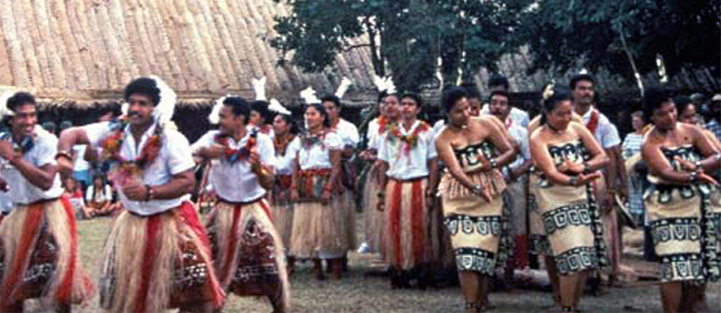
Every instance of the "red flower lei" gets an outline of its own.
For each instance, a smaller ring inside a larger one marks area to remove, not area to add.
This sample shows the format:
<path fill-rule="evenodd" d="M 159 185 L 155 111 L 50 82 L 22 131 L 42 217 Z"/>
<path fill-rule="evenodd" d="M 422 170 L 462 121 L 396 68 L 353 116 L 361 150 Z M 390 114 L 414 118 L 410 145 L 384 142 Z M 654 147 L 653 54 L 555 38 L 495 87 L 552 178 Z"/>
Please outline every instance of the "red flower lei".
<path fill-rule="evenodd" d="M 252 131 L 251 129 L 250 137 L 247 141 L 245 146 L 239 149 L 230 148 L 228 141 L 229 135 L 225 134 L 219 134 L 215 136 L 215 142 L 225 147 L 225 151 L 224 152 L 225 158 L 228 162 L 233 163 L 247 159 L 250 154 L 251 149 L 255 147 L 257 142 L 257 131 L 254 127 Z"/>
<path fill-rule="evenodd" d="M 122 116 L 114 127 L 115 129 L 111 134 L 103 139 L 100 145 L 103 149 L 103 159 L 113 161 L 119 163 L 118 173 L 120 181 L 118 181 L 122 186 L 125 179 L 139 174 L 158 157 L 162 144 L 162 127 L 157 124 L 155 130 L 141 150 L 137 158 L 133 160 L 127 160 L 120 155 L 120 150 L 124 141 L 126 136 L 125 131 L 125 126 L 128 125 L 127 120 Z"/>
<path fill-rule="evenodd" d="M 411 149 L 417 145 L 419 137 L 421 133 L 429 130 L 430 128 L 428 124 L 420 120 L 420 123 L 410 135 L 402 135 L 399 123 L 393 123 L 389 125 L 388 132 L 388 138 L 391 143 L 395 144 L 396 141 L 399 140 L 404 144 L 403 148 L 403 152 L 407 155 L 410 153 Z"/>
<path fill-rule="evenodd" d="M 285 155 L 285 152 L 288 145 L 295 137 L 295 136 L 289 133 L 285 134 L 287 135 L 281 137 L 281 136 L 276 135 L 274 139 L 274 145 L 275 151 L 277 155 Z"/>
<path fill-rule="evenodd" d="M 381 135 L 386 131 L 386 127 L 387 127 L 389 123 L 387 119 L 382 115 L 378 118 L 378 126 L 379 124 L 378 134 Z M 389 124 L 393 124 L 395 123 L 391 123 Z"/>

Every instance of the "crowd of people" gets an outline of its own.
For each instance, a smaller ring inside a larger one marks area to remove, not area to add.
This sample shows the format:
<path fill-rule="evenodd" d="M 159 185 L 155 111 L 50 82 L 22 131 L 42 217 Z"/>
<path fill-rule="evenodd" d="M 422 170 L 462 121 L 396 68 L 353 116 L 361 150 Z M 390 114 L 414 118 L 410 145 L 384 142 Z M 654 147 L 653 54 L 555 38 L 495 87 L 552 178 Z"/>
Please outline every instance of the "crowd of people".
<path fill-rule="evenodd" d="M 2 215 L 0 219 L 0 311 L 23 312 L 25 299 L 41 298 L 46 306 L 65 313 L 99 289 L 101 307 L 112 312 L 154 312 L 177 307 L 182 312 L 209 312 L 221 309 L 229 294 L 266 297 L 275 312 L 286 312 L 290 305 L 290 276 L 299 260 L 312 262 L 315 279 L 341 279 L 348 270 L 348 253 L 362 244 L 385 263 L 391 288 L 425 288 L 456 274 L 467 312 L 480 312 L 493 308 L 488 296 L 494 279 L 512 287 L 518 276 L 542 263 L 553 288 L 554 311 L 577 312 L 588 280 L 602 278 L 613 285 L 622 271 L 622 228 L 631 222 L 645 225 L 649 259 L 658 262 L 661 298 L 665 312 L 705 311 L 704 285 L 719 278 L 718 236 L 721 232 L 721 192 L 716 177 L 721 164 L 721 94 L 711 99 L 712 118 L 704 125 L 698 115 L 700 104 L 664 89 L 647 89 L 642 112 L 633 113 L 633 130 L 622 143 L 616 126 L 596 107 L 595 79 L 587 73 L 572 76 L 568 88 L 552 84 L 543 89 L 539 115 L 532 118 L 524 111 L 512 105 L 507 78 L 497 75 L 491 80 L 487 99 L 472 87 L 446 87 L 440 105 L 445 117 L 434 123 L 419 119 L 425 104 L 420 94 L 397 92 L 391 78 L 376 78 L 378 116 L 371 120 L 362 139 L 355 125 L 339 117 L 349 82 L 344 80 L 336 93 L 318 98 L 312 89 L 303 90 L 303 116 L 299 121 L 280 102 L 266 99 L 263 80 L 254 81 L 255 101 L 232 95 L 217 99 L 208 120 L 219 126 L 191 144 L 171 121 L 177 99 L 172 89 L 156 76 L 135 79 L 125 87 L 123 115 L 110 114 L 94 124 L 63 128 L 59 137 L 37 125 L 37 103 L 32 95 L 21 91 L 0 98 L 0 114 L 7 128 L 0 136 Z M 78 259 L 77 219 L 113 214 L 103 253 L 99 280 L 91 280 Z M 356 238 L 356 219 L 364 219 L 363 237 Z M 360 196 L 362 216 L 357 216 L 356 194 Z M 207 218 L 201 218 L 199 207 L 208 207 Z M 198 202 L 190 201 L 196 189 Z"/>

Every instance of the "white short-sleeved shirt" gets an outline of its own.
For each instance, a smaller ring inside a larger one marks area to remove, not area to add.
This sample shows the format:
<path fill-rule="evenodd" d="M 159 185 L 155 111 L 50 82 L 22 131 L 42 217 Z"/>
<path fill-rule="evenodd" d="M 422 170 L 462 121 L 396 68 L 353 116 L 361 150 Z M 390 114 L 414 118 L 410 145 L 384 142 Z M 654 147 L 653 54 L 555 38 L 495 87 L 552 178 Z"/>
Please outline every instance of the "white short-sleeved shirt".
<path fill-rule="evenodd" d="M 367 129 L 367 133 L 366 136 L 368 144 L 367 143 L 367 148 L 369 149 L 373 149 L 378 150 L 379 134 L 380 125 L 379 122 L 379 118 L 375 118 L 369 122 Z"/>
<path fill-rule="evenodd" d="M 209 175 L 209 181 L 213 186 L 215 191 L 219 197 L 225 200 L 233 202 L 248 202 L 256 200 L 264 196 L 267 191 L 259 184 L 257 175 L 252 172 L 250 164 L 247 160 L 240 160 L 234 163 L 231 163 L 224 159 L 213 159 L 211 162 L 211 169 Z M 262 133 L 257 133 L 256 142 L 256 149 L 262 164 L 268 166 L 275 167 L 275 151 L 272 140 L 266 135 Z M 194 153 L 204 147 L 209 147 L 215 144 L 216 138 L 221 133 L 217 130 L 213 130 L 208 132 L 192 145 L 191 149 Z M 238 143 L 232 137 L 228 137 L 228 147 L 235 149 L 239 149 L 246 146 L 251 134 L 247 133 Z"/>
<path fill-rule="evenodd" d="M 8 195 L 13 204 L 30 204 L 38 201 L 58 198 L 64 193 L 59 173 L 54 177 L 52 185 L 50 189 L 45 191 L 39 187 L 34 185 L 27 180 L 20 171 L 10 164 L 8 160 L 2 159 L 1 174 L 3 179 L 7 182 L 9 189 Z M 34 129 L 35 135 L 34 144 L 31 149 L 23 154 L 23 159 L 36 167 L 40 167 L 48 165 L 56 165 L 55 157 L 57 153 L 57 148 L 58 140 L 56 136 L 48 132 L 38 125 Z"/>
<path fill-rule="evenodd" d="M 100 202 L 111 201 L 112 199 L 112 188 L 108 185 L 106 184 L 103 189 L 103 191 L 98 193 L 94 195 L 94 185 L 91 185 L 87 188 L 85 196 L 85 200 L 88 202 L 94 201 L 96 202 Z"/>
<path fill-rule="evenodd" d="M 521 165 L 526 161 L 531 159 L 530 151 L 529 140 L 527 129 L 519 125 L 515 124 L 511 124 L 508 130 L 511 137 L 518 142 L 521 150 L 521 152 L 513 162 L 508 165 L 509 168 L 513 169 Z"/>
<path fill-rule="evenodd" d="M 442 132 L 445 128 L 445 121 L 446 120 L 442 119 L 436 122 L 433 127 L 434 138 L 434 142 L 435 140 Z"/>
<path fill-rule="evenodd" d="M 416 121 L 407 132 L 402 126 L 399 127 L 402 135 L 410 135 L 419 127 L 425 127 L 429 128 L 419 134 L 417 143 L 408 153 L 404 152 L 406 143 L 398 139 L 393 139 L 388 131 L 384 134 L 381 147 L 379 150 L 379 159 L 389 164 L 387 175 L 392 178 L 401 180 L 405 180 L 429 176 L 428 161 L 437 157 L 437 154 L 434 142 L 434 134 L 432 129 L 428 125 L 421 121 Z"/>
<path fill-rule="evenodd" d="M 621 144 L 620 136 L 619 135 L 617 129 L 603 113 L 599 112 L 599 116 L 598 125 L 595 131 L 594 136 L 603 149 L 608 149 Z M 591 119 L 592 113 L 595 109 L 592 106 L 582 117 L 584 125 L 588 125 Z"/>
<path fill-rule="evenodd" d="M 356 147 L 360 140 L 360 137 L 357 129 L 355 125 L 343 119 L 339 119 L 339 121 L 335 128 L 335 132 L 339 135 L 342 141 L 344 146 L 350 146 L 354 148 Z"/>
<path fill-rule="evenodd" d="M 308 148 L 302 141 L 301 136 L 296 137 L 291 143 L 288 148 L 292 151 L 297 151 L 298 162 L 301 170 L 316 169 L 325 169 L 333 167 L 330 157 L 330 150 L 341 150 L 344 148 L 344 144 L 339 135 L 334 132 L 328 132 L 323 136 L 322 143 L 317 143 Z"/>
<path fill-rule="evenodd" d="M 8 214 L 13 210 L 14 206 L 14 205 L 9 195 L 5 192 L 0 191 L 0 213 L 4 214 L 4 215 Z"/>
<path fill-rule="evenodd" d="M 279 155 L 279 151 L 276 151 L 276 175 L 292 175 L 293 171 L 295 168 L 295 162 L 298 152 L 299 145 L 292 145 L 292 143 L 297 137 L 292 141 L 287 144 L 284 155 Z"/>
<path fill-rule="evenodd" d="M 523 110 L 516 107 L 511 107 L 511 112 L 509 113 L 509 117 L 514 124 L 520 124 L 523 128 L 527 128 L 529 123 L 529 117 L 527 112 Z M 481 115 L 485 115 L 490 114 L 490 105 L 485 103 L 481 111 Z"/>
<path fill-rule="evenodd" d="M 163 131 L 162 144 L 159 154 L 154 162 L 143 169 L 140 183 L 144 185 L 155 186 L 163 185 L 169 182 L 173 176 L 192 169 L 195 165 L 187 138 L 179 132 L 166 127 Z M 172 199 L 144 201 L 131 201 L 122 193 L 122 186 L 117 186 L 119 199 L 123 204 L 125 209 L 142 216 L 152 215 L 173 209 L 181 205 L 184 200 L 188 199 L 186 195 Z M 140 143 L 136 148 L 135 140 L 130 131 L 129 124 L 124 130 L 125 138 L 120 149 L 120 156 L 127 160 L 136 159 L 148 140 L 153 134 L 158 126 L 154 124 L 141 137 Z M 102 122 L 83 126 L 92 146 L 99 146 L 104 138 L 113 133 L 111 122 Z M 118 165 L 114 164 L 114 168 Z"/>
<path fill-rule="evenodd" d="M 89 169 L 90 165 L 85 159 L 85 152 L 87 148 L 87 145 L 74 145 L 72 148 L 75 157 L 73 161 L 73 171 L 84 171 Z"/>

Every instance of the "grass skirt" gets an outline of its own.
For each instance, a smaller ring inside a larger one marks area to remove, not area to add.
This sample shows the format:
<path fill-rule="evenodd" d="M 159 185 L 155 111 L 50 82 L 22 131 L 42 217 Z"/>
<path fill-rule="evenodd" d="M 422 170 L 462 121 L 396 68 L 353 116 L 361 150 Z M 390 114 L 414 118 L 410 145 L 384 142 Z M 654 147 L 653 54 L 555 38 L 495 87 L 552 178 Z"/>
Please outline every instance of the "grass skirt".
<path fill-rule="evenodd" d="M 215 309 L 221 307 L 224 297 L 224 293 L 217 279 L 212 266 L 209 240 L 194 208 L 189 202 L 184 202 L 180 207 L 151 216 L 139 216 L 125 210 L 116 217 L 106 241 L 100 280 L 100 306 L 113 312 L 159 312 L 166 309 L 210 302 Z"/>
<path fill-rule="evenodd" d="M 269 205 L 264 198 L 253 203 L 241 205 L 219 201 L 211 211 L 207 228 L 211 244 L 214 261 L 214 265 L 219 281 L 225 290 L 241 296 L 266 296 L 276 311 L 286 311 L 289 307 L 289 283 L 286 268 L 283 244 L 271 221 Z"/>
<path fill-rule="evenodd" d="M 371 252 L 384 254 L 382 247 L 384 246 L 383 242 L 385 227 L 385 212 L 377 210 L 378 198 L 378 193 L 381 191 L 382 187 L 377 183 L 375 178 L 377 174 L 378 166 L 372 166 L 368 175 L 366 175 L 366 183 L 364 184 L 363 195 L 363 207 L 365 215 L 365 239 L 370 249 Z"/>
<path fill-rule="evenodd" d="M 72 207 L 66 198 L 34 203 L 28 206 L 19 205 L 8 215 L 4 218 L 0 227 L 0 295 L 0 311 L 6 312 L 11 310 L 12 306 L 27 299 L 40 298 L 42 305 L 50 307 L 59 304 L 77 304 L 89 299 L 93 292 L 93 286 L 78 259 L 76 224 Z"/>
<path fill-rule="evenodd" d="M 293 204 L 290 198 L 291 176 L 287 175 L 285 176 L 277 176 L 276 182 L 273 188 L 271 197 L 272 203 L 271 210 L 273 222 L 275 229 L 280 237 L 284 247 L 289 247 L 292 228 L 293 214 Z"/>
<path fill-rule="evenodd" d="M 386 193 L 387 197 L 385 208 L 386 218 L 385 231 L 386 237 L 383 241 L 385 245 L 385 258 L 387 263 L 399 270 L 410 270 L 420 265 L 430 262 L 433 254 L 433 248 L 430 236 L 430 212 L 426 203 L 425 190 L 427 186 L 427 179 L 420 179 L 403 182 L 391 179 L 386 186 Z"/>

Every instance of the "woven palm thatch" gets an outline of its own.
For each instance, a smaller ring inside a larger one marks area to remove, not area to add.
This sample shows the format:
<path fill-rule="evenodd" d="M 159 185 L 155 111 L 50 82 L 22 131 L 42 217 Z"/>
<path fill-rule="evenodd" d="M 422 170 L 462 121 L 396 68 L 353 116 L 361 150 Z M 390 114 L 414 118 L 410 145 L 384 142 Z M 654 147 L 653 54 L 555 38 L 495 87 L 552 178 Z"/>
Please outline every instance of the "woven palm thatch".
<path fill-rule="evenodd" d="M 211 98 L 231 92 L 252 97 L 251 78 L 267 77 L 267 94 L 290 103 L 300 91 L 309 86 L 322 90 L 333 91 L 344 76 L 355 82 L 347 98 L 361 101 L 358 95 L 373 89 L 373 71 L 368 48 L 354 49 L 338 55 L 334 66 L 323 73 L 308 74 L 290 65 L 278 66 L 279 53 L 269 45 L 270 39 L 277 35 L 273 29 L 275 16 L 288 14 L 288 8 L 271 0 L 217 0 L 207 1 L 185 0 L 0 0 L 0 86 L 11 86 L 33 92 L 51 102 L 60 104 L 75 103 L 82 106 L 103 99 L 118 99 L 122 89 L 132 78 L 152 74 L 160 76 L 177 91 L 184 103 L 205 103 Z M 360 38 L 351 44 L 362 44 L 364 39 Z"/>

